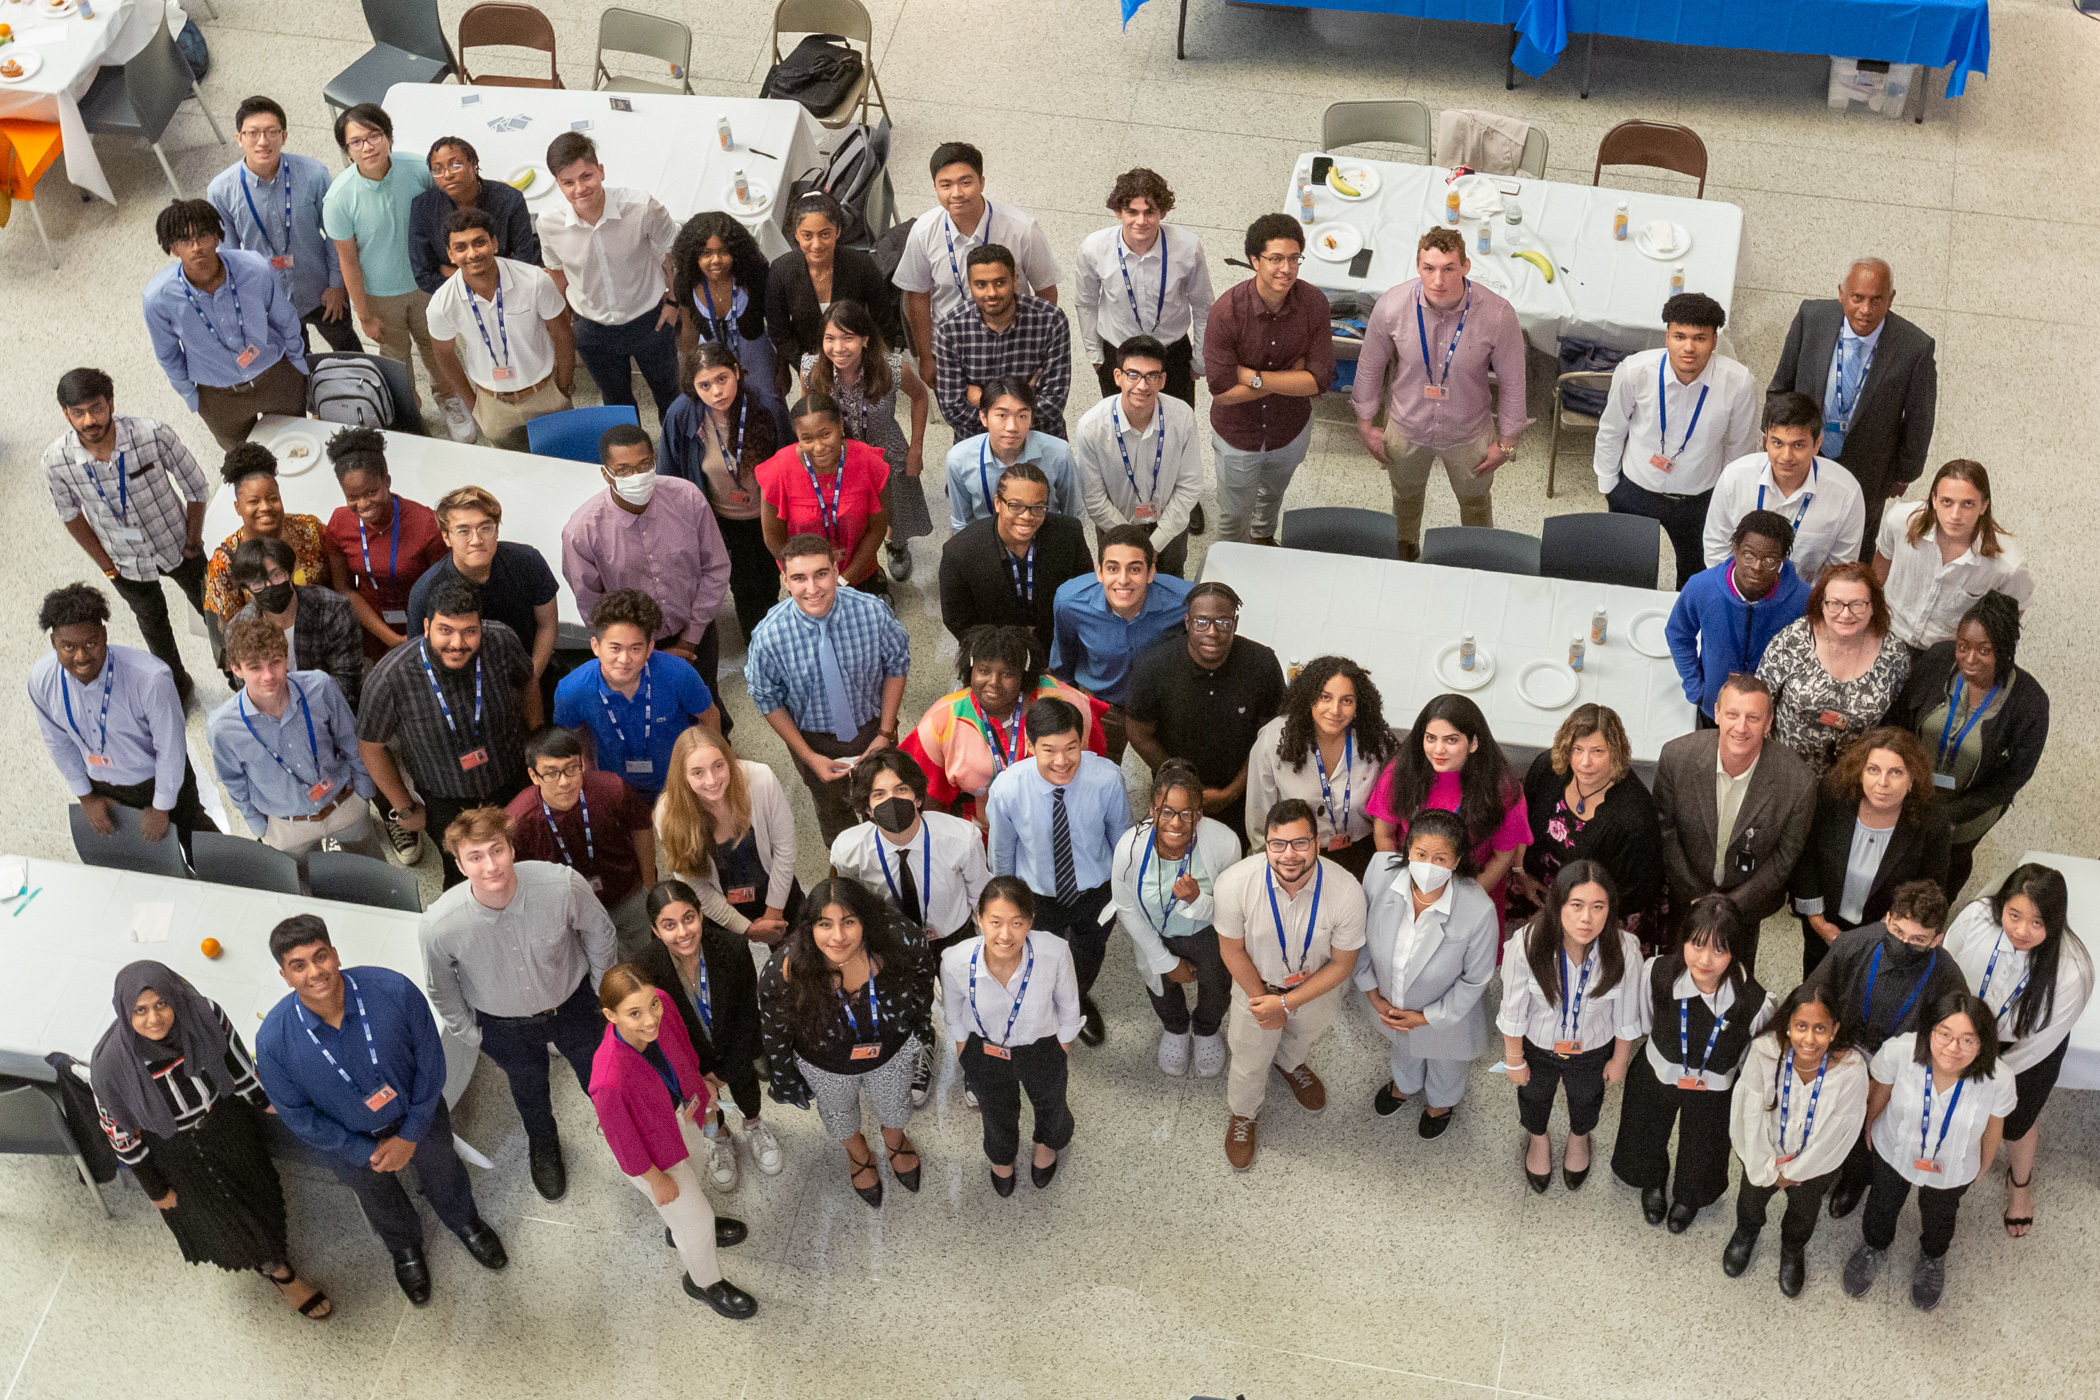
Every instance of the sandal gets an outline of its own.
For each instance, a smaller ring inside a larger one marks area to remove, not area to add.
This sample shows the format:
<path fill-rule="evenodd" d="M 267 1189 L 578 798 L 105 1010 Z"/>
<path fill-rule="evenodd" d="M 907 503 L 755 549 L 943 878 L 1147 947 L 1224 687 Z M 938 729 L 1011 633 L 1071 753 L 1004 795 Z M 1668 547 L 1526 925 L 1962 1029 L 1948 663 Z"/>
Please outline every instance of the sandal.
<path fill-rule="evenodd" d="M 866 1159 L 856 1158 L 848 1145 L 847 1149 L 850 1171 L 849 1180 L 857 1194 L 871 1207 L 879 1207 L 882 1203 L 884 1191 L 881 1175 L 872 1158 L 872 1154 Z M 859 1183 L 859 1177 L 864 1171 L 873 1177 L 872 1184 L 864 1186 Z"/>
<path fill-rule="evenodd" d="M 2033 1222 L 2033 1216 L 2019 1216 L 2003 1215 L 2002 1222 L 2009 1236 L 2016 1239 L 2025 1237 Z M 2023 1190 L 2031 1188 L 2033 1177 L 2032 1171 L 2026 1183 L 2013 1180 L 2011 1172 L 2008 1167 L 2007 1179 L 2010 1187 Z M 2014 1233 L 2017 1226 L 2019 1233 Z"/>
<path fill-rule="evenodd" d="M 920 1190 L 922 1165 L 915 1146 L 908 1137 L 902 1137 L 898 1147 L 888 1149 L 889 1162 L 899 1184 L 907 1190 L 915 1193 Z M 907 1171 L 898 1166 L 899 1156 L 913 1156 L 915 1165 Z"/>
<path fill-rule="evenodd" d="M 332 1315 L 332 1302 L 321 1289 L 307 1285 L 311 1291 L 305 1301 L 293 1305 L 300 1314 L 314 1321 L 324 1320 Z M 285 1298 L 287 1302 L 291 1302 L 290 1287 L 300 1282 L 295 1270 L 287 1266 L 283 1276 L 265 1275 Z"/>

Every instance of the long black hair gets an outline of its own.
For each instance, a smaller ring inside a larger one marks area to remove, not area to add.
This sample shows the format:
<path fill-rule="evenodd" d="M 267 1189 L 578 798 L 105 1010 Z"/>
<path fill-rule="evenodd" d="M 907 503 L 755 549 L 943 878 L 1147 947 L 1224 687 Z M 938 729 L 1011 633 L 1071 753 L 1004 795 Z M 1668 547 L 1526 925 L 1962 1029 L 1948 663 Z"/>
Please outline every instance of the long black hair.
<path fill-rule="evenodd" d="M 2016 654 L 2021 634 L 2021 622 L 2018 603 L 2008 595 L 1991 589 L 1977 599 L 1962 615 L 1961 622 L 1976 622 L 1988 635 L 1994 654 L 1994 683 L 2003 686 L 2014 674 Z"/>
<path fill-rule="evenodd" d="M 1512 782 L 1509 765 L 1481 710 L 1468 696 L 1448 692 L 1434 697 L 1424 705 L 1392 762 L 1389 801 L 1393 812 L 1412 812 L 1426 803 L 1437 775 L 1423 747 L 1422 738 L 1429 722 L 1443 720 L 1476 744 L 1458 773 L 1461 791 L 1458 815 L 1466 830 L 1469 843 L 1476 847 L 1488 840 L 1502 823 Z"/>
<path fill-rule="evenodd" d="M 1729 954 L 1732 960 L 1722 978 L 1739 997 L 1751 979 L 1751 970 L 1745 964 L 1740 952 L 1749 941 L 1750 924 L 1734 901 L 1724 894 L 1712 892 L 1696 900 L 1687 914 L 1681 939 L 1664 959 L 1661 970 L 1665 973 L 1665 985 L 1670 985 L 1688 969 L 1684 949 L 1693 944 L 1700 944 Z"/>
<path fill-rule="evenodd" d="M 1995 1021 L 1987 1002 L 1964 989 L 1945 994 L 1932 1003 L 1920 1018 L 1914 1046 L 1914 1062 L 1931 1068 L 1930 1042 L 1933 1032 L 1954 1015 L 1964 1015 L 1970 1020 L 1979 1041 L 1979 1048 L 1975 1057 L 1958 1077 L 1980 1081 L 1989 1078 L 1996 1066 L 2001 1049 Z"/>
<path fill-rule="evenodd" d="M 1776 1044 L 1778 1061 L 1770 1098 L 1766 1105 L 1767 1111 L 1777 1110 L 1779 1085 L 1777 1076 L 1785 1073 L 1785 1056 L 1792 1046 L 1790 1028 L 1792 1019 L 1803 1006 L 1813 1003 L 1824 1008 L 1835 1028 L 1825 1054 L 1826 1063 L 1835 1063 L 1840 1056 L 1858 1049 L 1858 1032 L 1855 1024 L 1843 1016 L 1836 1004 L 1837 992 L 1812 978 L 1797 986 L 1780 1004 L 1765 1033 Z"/>
<path fill-rule="evenodd" d="M 731 215 L 715 209 L 694 214 L 681 228 L 673 244 L 673 298 L 680 309 L 691 313 L 700 326 L 701 340 L 707 340 L 709 331 L 695 298 L 703 280 L 698 267 L 698 258 L 710 239 L 720 238 L 732 256 L 731 280 L 747 294 L 746 311 L 736 321 L 738 333 L 746 339 L 760 339 L 765 333 L 765 300 L 769 263 L 753 235 Z M 727 307 L 717 309 L 726 317 Z"/>
<path fill-rule="evenodd" d="M 2014 896 L 2025 896 L 2038 908 L 2045 930 L 2044 941 L 2029 954 L 2028 982 L 2020 997 L 2010 1033 L 2016 1040 L 2048 1025 L 2053 1016 L 2056 987 L 2062 959 L 2067 954 L 2084 966 L 2088 982 L 2091 978 L 2091 958 L 2082 941 L 2068 927 L 2068 889 L 2062 873 L 2053 867 L 2031 862 L 2016 867 L 1989 898 L 1993 918 L 2001 927 L 2006 907 Z"/>
<path fill-rule="evenodd" d="M 818 1034 L 837 1016 L 840 978 L 814 940 L 814 928 L 828 906 L 842 906 L 859 921 L 875 987 L 886 998 L 899 992 L 917 977 L 925 951 L 898 908 L 860 882 L 845 876 L 819 882 L 807 895 L 801 913 L 780 948 L 790 1022 L 797 1036 Z"/>
<path fill-rule="evenodd" d="M 1400 743 L 1383 716 L 1381 694 L 1365 670 L 1350 658 L 1326 654 L 1306 663 L 1287 690 L 1282 703 L 1283 724 L 1278 743 L 1278 758 L 1285 766 L 1299 770 L 1309 761 L 1317 733 L 1312 708 L 1329 681 L 1338 676 L 1350 680 L 1355 692 L 1356 710 L 1352 725 L 1356 749 L 1382 769 L 1393 757 Z"/>
<path fill-rule="evenodd" d="M 718 341 L 700 340 L 684 358 L 681 368 L 681 382 L 685 396 L 691 398 L 704 422 L 714 413 L 698 396 L 693 387 L 698 374 L 704 369 L 729 368 L 737 372 L 737 395 L 724 414 L 726 431 L 734 442 L 739 423 L 743 432 L 737 462 L 731 465 L 738 468 L 751 468 L 773 456 L 780 446 L 777 422 L 753 391 L 748 374 L 732 347 Z"/>
<path fill-rule="evenodd" d="M 1599 977 L 1586 996 L 1601 996 L 1612 989 L 1627 972 L 1622 942 L 1619 897 L 1608 871 L 1602 864 L 1589 860 L 1575 860 L 1562 867 L 1542 908 L 1525 929 L 1525 955 L 1528 966 L 1549 1005 L 1559 1006 L 1561 991 L 1558 964 L 1564 937 L 1559 913 L 1577 887 L 1595 883 L 1606 891 L 1608 902 L 1607 925 L 1596 941 L 1600 958 Z"/>

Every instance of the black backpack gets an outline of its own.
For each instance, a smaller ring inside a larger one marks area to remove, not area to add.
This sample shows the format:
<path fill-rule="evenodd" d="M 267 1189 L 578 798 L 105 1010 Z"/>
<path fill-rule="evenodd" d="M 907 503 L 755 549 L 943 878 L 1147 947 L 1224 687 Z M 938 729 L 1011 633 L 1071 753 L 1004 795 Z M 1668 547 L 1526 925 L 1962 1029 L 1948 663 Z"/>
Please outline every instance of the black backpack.
<path fill-rule="evenodd" d="M 798 101 L 819 118 L 831 115 L 854 89 L 865 72 L 865 59 L 838 34 L 814 34 L 805 36 L 789 54 L 769 69 L 758 96 Z"/>
<path fill-rule="evenodd" d="M 789 196 L 781 210 L 781 223 L 791 243 L 793 239 L 792 222 L 798 201 L 812 191 L 825 191 L 838 201 L 846 215 L 846 226 L 840 232 L 841 245 L 868 250 L 894 217 L 893 199 L 887 191 L 886 159 L 890 132 L 886 114 L 878 127 L 855 123 L 845 128 L 824 169 L 810 168 L 790 185 Z"/>

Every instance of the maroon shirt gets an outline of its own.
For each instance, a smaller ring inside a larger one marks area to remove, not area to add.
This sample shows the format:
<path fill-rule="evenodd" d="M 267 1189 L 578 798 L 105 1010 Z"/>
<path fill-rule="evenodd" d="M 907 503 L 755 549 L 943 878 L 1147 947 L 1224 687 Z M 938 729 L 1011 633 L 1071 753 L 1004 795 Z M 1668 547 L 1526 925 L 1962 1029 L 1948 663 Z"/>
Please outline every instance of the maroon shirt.
<path fill-rule="evenodd" d="M 1335 365 L 1330 314 L 1326 296 L 1301 279 L 1292 283 L 1280 312 L 1270 312 L 1251 278 L 1230 288 L 1211 305 L 1204 336 L 1205 374 L 1213 397 L 1237 387 L 1239 365 L 1261 372 L 1290 369 L 1301 356 L 1322 393 L 1329 389 Z M 1306 426 L 1312 415 L 1312 399 L 1271 394 L 1248 403 L 1221 405 L 1213 401 L 1210 411 L 1212 428 L 1230 446 L 1245 451 L 1268 451 L 1289 444 Z"/>
<path fill-rule="evenodd" d="M 377 530 L 361 529 L 359 516 L 347 505 L 336 508 L 323 530 L 349 561 L 353 587 L 393 630 L 414 636 L 405 620 L 412 588 L 425 571 L 450 555 L 431 509 L 395 493 L 400 509 L 400 532 L 397 550 L 390 525 Z M 378 638 L 367 632 L 363 633 L 366 657 L 376 660 L 386 653 Z M 387 619 L 389 611 L 403 616 Z"/>
<path fill-rule="evenodd" d="M 550 828 L 537 786 L 529 786 L 509 803 L 507 810 L 515 825 L 513 840 L 515 858 L 570 865 L 592 883 L 601 903 L 609 908 L 632 894 L 643 882 L 632 833 L 651 829 L 651 808 L 617 775 L 593 770 L 584 775 L 582 801 L 569 811 L 554 813 L 556 827 Z M 589 809 L 589 830 L 587 835 L 583 817 L 585 807 Z"/>

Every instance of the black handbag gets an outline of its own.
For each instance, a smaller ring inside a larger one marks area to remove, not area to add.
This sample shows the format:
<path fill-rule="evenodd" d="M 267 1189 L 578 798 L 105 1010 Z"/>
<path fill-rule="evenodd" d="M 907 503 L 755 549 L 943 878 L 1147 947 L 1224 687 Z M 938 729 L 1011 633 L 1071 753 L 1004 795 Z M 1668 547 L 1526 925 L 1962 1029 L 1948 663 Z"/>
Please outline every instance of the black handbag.
<path fill-rule="evenodd" d="M 865 59 L 838 34 L 814 34 L 804 37 L 790 53 L 767 72 L 759 96 L 797 101 L 819 117 L 831 115 L 854 89 L 865 72 Z"/>

